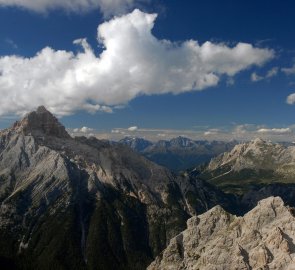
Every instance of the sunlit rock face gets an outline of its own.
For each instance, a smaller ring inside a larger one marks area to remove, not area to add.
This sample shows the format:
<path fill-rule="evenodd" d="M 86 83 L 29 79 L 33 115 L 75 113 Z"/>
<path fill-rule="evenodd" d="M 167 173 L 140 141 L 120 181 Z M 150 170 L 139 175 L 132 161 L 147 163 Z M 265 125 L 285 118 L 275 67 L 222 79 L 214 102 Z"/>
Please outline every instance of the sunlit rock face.
<path fill-rule="evenodd" d="M 188 220 L 186 230 L 171 240 L 169 245 L 148 268 L 150 270 L 163 269 L 200 269 L 204 270 L 223 269 L 268 269 L 272 270 L 295 269 L 295 224 L 294 209 L 287 207 L 279 197 L 270 197 L 260 201 L 256 207 L 242 217 L 237 217 L 228 213 L 218 206 L 201 215 L 193 217 Z"/>
<path fill-rule="evenodd" d="M 208 165 L 204 167 L 199 175 L 199 177 L 217 186 L 227 192 L 239 194 L 245 194 L 254 187 L 256 190 L 260 186 L 276 183 L 295 184 L 295 146 L 293 145 L 287 146 L 282 144 L 266 141 L 258 138 L 249 142 L 238 144 L 230 151 L 226 152 L 211 160 Z"/>

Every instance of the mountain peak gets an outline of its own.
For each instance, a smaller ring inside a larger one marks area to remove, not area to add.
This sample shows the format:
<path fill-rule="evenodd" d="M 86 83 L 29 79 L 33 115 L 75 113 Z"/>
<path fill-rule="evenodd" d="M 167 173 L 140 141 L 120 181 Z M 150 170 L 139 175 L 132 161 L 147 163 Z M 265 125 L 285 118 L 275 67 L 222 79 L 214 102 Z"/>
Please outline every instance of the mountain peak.
<path fill-rule="evenodd" d="M 41 106 L 40 106 L 36 109 L 36 113 L 39 114 L 43 113 L 47 113 L 51 114 L 43 105 Z"/>
<path fill-rule="evenodd" d="M 47 110 L 44 106 L 39 106 L 36 110 L 29 113 L 20 121 L 16 122 L 13 127 L 13 129 L 26 134 L 26 135 L 41 136 L 54 136 L 60 138 L 70 138 L 70 136 L 65 129 L 65 128 L 52 113 Z"/>
<path fill-rule="evenodd" d="M 194 142 L 190 139 L 186 137 L 180 136 L 177 137 L 170 140 L 170 144 L 173 146 L 180 147 L 189 147 L 194 145 Z"/>

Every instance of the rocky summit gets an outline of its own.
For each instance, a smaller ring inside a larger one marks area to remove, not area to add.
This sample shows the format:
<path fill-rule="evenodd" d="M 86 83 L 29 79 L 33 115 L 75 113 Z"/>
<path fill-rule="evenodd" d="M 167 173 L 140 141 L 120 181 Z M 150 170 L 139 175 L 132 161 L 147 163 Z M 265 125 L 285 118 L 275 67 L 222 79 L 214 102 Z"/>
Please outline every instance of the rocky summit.
<path fill-rule="evenodd" d="M 187 223 L 187 229 L 183 232 L 171 240 L 169 245 L 148 268 L 150 270 L 162 270 L 166 269 L 175 270 L 187 269 L 188 270 L 216 270 L 239 269 L 265 269 L 272 270 L 295 269 L 295 224 L 294 209 L 285 206 L 282 200 L 278 197 L 271 197 L 261 200 L 255 208 L 242 217 L 238 217 L 230 214 L 219 206 L 213 208 L 204 214 L 190 218 Z"/>
<path fill-rule="evenodd" d="M 231 205 L 231 198 L 205 182 L 186 175 L 176 176 L 166 169 L 146 159 L 125 146 L 91 138 L 81 137 L 72 138 L 56 118 L 42 106 L 35 111 L 31 112 L 10 128 L 0 132 L 0 269 L 144 269 L 167 245 L 171 239 L 185 228 L 186 221 L 191 215 L 200 214 L 217 204 L 221 204 L 226 208 Z"/>
<path fill-rule="evenodd" d="M 56 117 L 51 114 L 44 106 L 39 106 L 37 110 L 28 114 L 20 121 L 15 123 L 13 127 L 17 132 L 22 132 L 26 135 L 43 136 L 49 135 L 61 138 L 70 138 L 69 134 L 65 130 L 64 126 L 61 125 Z"/>
<path fill-rule="evenodd" d="M 276 183 L 294 183 L 295 175 L 295 145 L 286 146 L 282 144 L 266 141 L 258 138 L 249 142 L 238 144 L 231 151 L 226 152 L 211 160 L 208 165 L 203 168 L 199 177 L 208 181 L 228 192 L 245 193 L 255 185 L 262 184 L 262 185 Z"/>

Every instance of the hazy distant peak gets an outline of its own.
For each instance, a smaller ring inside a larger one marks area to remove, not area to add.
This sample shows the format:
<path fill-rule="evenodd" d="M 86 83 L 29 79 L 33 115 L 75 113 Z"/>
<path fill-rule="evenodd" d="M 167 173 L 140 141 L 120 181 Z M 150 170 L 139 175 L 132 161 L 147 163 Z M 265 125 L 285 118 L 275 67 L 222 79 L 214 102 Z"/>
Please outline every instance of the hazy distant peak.
<path fill-rule="evenodd" d="M 188 138 L 181 136 L 179 136 L 175 138 L 170 140 L 170 144 L 174 146 L 185 147 L 193 146 L 195 144 L 194 141 Z"/>

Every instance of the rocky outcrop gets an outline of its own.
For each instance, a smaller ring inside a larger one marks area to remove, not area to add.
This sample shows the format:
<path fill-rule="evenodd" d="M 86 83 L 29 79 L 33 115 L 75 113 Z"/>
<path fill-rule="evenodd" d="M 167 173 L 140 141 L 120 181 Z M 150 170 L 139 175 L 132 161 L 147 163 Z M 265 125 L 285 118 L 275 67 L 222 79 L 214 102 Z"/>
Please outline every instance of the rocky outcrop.
<path fill-rule="evenodd" d="M 223 269 L 267 269 L 272 270 L 295 269 L 295 224 L 294 209 L 287 207 L 279 197 L 270 197 L 259 202 L 255 208 L 242 217 L 237 217 L 226 212 L 219 206 L 214 207 L 209 211 L 201 215 L 193 217 L 188 220 L 186 230 L 171 240 L 169 245 L 153 263 L 148 268 L 149 270 L 164 269 L 176 270 L 185 269 L 200 269 L 204 270 Z"/>

